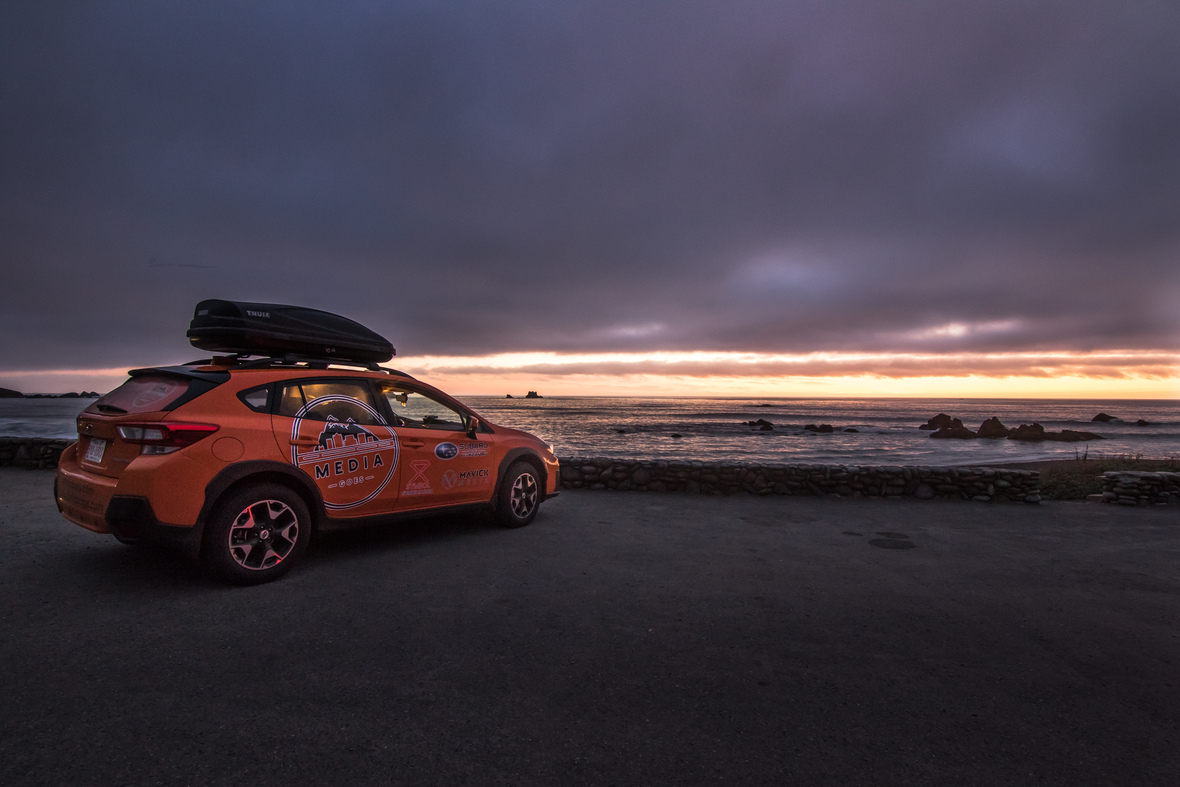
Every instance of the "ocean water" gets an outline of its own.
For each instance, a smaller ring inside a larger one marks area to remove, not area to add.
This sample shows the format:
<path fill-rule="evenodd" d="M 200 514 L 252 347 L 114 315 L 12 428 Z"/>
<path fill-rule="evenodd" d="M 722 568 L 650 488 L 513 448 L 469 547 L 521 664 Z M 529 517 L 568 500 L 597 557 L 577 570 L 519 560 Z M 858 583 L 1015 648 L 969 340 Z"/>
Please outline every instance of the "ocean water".
<path fill-rule="evenodd" d="M 463 401 L 493 423 L 524 429 L 553 444 L 559 456 L 591 456 L 788 463 L 972 465 L 1071 458 L 1078 455 L 1165 458 L 1180 456 L 1180 400 L 787 399 L 704 398 L 700 399 L 559 397 L 538 399 L 463 396 Z M 1027 443 L 1005 440 L 937 440 L 917 428 L 939 412 L 960 418 L 974 430 L 986 419 L 995 415 L 1007 426 L 1038 422 L 1050 431 L 1069 429 L 1095 432 L 1107 439 L 1078 443 Z M 93 400 L 61 399 L 0 399 L 0 436 L 32 436 L 71 439 L 75 436 L 74 417 Z M 803 431 L 804 425 L 827 423 L 837 430 L 829 435 Z M 760 419 L 774 423 L 774 432 L 755 431 L 743 423 Z M 1122 419 L 1111 423 L 1090 422 L 1101 411 Z M 1149 421 L 1149 426 L 1135 426 L 1137 419 Z"/>
<path fill-rule="evenodd" d="M 464 402 L 493 422 L 524 429 L 552 443 L 559 456 L 597 456 L 639 458 L 729 460 L 746 462 L 943 465 L 989 464 L 1069 458 L 1088 452 L 1091 457 L 1119 455 L 1167 458 L 1180 456 L 1180 400 L 1150 400 L 810 399 L 686 399 L 561 397 L 538 399 L 467 397 Z M 1029 443 L 1006 440 L 935 440 L 917 427 L 939 412 L 960 418 L 973 431 L 993 415 L 1010 427 L 1038 422 L 1049 431 L 1068 429 L 1093 432 L 1106 438 L 1082 443 Z M 774 432 L 753 431 L 745 422 L 760 419 L 774 423 Z M 834 433 L 816 434 L 802 429 L 807 424 L 833 425 Z M 1122 419 L 1116 423 L 1090 423 L 1100 411 Z M 1135 426 L 1138 419 L 1149 421 L 1150 426 Z"/>

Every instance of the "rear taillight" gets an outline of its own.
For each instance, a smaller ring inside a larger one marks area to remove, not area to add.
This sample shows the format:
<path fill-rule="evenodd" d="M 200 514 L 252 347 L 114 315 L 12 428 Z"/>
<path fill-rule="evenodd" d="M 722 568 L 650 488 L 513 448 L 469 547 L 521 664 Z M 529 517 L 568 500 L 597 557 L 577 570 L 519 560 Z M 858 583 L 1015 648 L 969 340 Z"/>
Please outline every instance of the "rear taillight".
<path fill-rule="evenodd" d="M 141 455 L 156 455 L 172 453 L 190 445 L 217 431 L 219 427 L 215 425 L 171 422 L 153 422 L 151 423 L 128 423 L 118 425 L 117 429 L 122 440 L 128 443 L 141 445 Z"/>

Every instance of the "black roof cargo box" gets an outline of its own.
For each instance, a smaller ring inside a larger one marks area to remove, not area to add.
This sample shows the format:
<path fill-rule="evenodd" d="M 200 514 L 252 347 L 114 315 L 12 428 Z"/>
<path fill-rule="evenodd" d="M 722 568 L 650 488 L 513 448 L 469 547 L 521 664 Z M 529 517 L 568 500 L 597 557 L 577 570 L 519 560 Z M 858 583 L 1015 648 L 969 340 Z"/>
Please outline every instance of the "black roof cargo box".
<path fill-rule="evenodd" d="M 198 302 L 187 335 L 193 347 L 212 352 L 225 352 L 249 355 L 292 356 L 368 364 L 386 362 L 396 353 L 390 342 L 378 334 L 351 320 L 325 311 L 289 305 L 240 302 L 211 299 Z"/>

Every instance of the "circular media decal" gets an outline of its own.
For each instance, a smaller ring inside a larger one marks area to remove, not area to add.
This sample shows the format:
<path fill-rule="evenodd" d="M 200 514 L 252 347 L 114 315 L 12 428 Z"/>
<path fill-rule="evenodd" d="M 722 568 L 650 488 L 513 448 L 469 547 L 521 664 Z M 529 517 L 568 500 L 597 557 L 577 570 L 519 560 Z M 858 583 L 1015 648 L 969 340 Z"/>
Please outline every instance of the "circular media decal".
<path fill-rule="evenodd" d="M 371 501 L 386 487 L 394 475 L 399 455 L 399 445 L 396 435 L 384 422 L 380 415 L 366 403 L 344 395 L 327 395 L 308 402 L 295 414 L 290 439 L 316 440 L 313 446 L 291 445 L 291 461 L 314 479 L 329 510 L 342 510 L 355 508 Z M 373 423 L 358 424 L 351 416 L 341 420 L 330 414 L 325 421 L 305 418 L 309 411 L 332 402 L 343 402 L 363 409 L 372 419 Z"/>

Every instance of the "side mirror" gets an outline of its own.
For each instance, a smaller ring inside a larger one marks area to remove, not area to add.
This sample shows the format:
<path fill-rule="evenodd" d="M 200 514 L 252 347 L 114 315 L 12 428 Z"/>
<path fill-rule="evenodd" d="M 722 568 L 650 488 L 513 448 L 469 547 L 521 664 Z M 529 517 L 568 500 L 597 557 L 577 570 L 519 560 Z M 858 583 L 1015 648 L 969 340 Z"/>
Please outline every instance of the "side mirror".
<path fill-rule="evenodd" d="M 476 438 L 476 434 L 480 427 L 479 419 L 473 416 L 469 416 L 467 420 L 467 436 L 472 439 Z"/>

